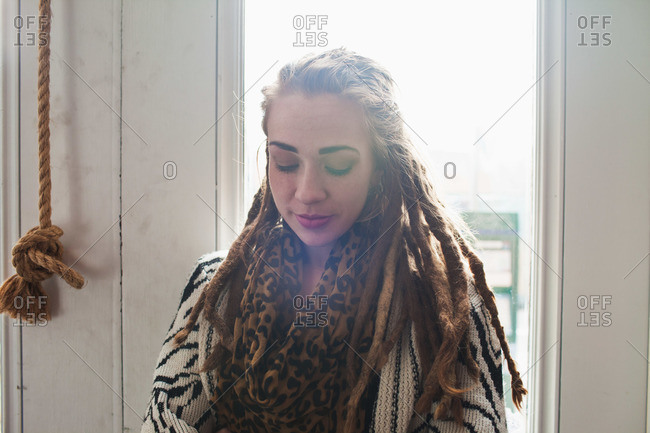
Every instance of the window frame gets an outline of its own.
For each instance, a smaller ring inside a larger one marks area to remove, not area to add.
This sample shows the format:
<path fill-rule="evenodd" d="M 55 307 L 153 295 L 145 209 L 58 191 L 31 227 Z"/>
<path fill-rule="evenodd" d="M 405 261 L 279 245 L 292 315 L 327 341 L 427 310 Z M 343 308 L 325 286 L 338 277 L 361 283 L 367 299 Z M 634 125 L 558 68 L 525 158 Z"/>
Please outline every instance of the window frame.
<path fill-rule="evenodd" d="M 528 402 L 528 432 L 540 431 L 557 432 L 559 428 L 562 295 L 563 291 L 562 279 L 556 273 L 563 275 L 564 203 L 565 93 L 565 15 L 564 2 L 560 0 L 537 0 L 537 77 L 549 72 L 536 86 L 536 131 L 533 166 L 533 249 L 540 258 L 532 259 L 529 328 L 529 369 L 524 380 L 529 391 Z"/>
<path fill-rule="evenodd" d="M 217 82 L 215 131 L 216 143 L 215 201 L 217 210 L 216 233 L 216 241 L 217 249 L 228 249 L 243 227 L 240 222 L 245 219 L 244 200 L 244 142 L 243 138 L 244 122 L 244 36 L 244 0 L 236 0 L 229 2 L 216 2 L 217 14 Z"/>
<path fill-rule="evenodd" d="M 533 260 L 531 264 L 531 281 L 529 327 L 529 366 L 519 366 L 528 391 L 527 432 L 542 431 L 557 432 L 559 427 L 559 392 L 562 296 L 562 280 L 555 273 L 562 275 L 563 252 L 564 188 L 564 117 L 565 13 L 564 2 L 560 0 L 537 0 L 537 59 L 536 74 L 538 78 L 548 72 L 536 85 L 536 131 L 533 163 L 533 249 L 543 260 Z M 218 86 L 221 95 L 243 94 L 244 49 L 244 10 L 242 1 L 222 15 L 221 8 L 218 19 L 219 36 L 218 47 L 222 48 L 224 43 L 231 62 L 219 63 L 219 77 L 230 77 L 230 81 L 220 80 Z M 223 216 L 229 211 L 222 206 L 228 203 L 237 203 L 239 218 L 233 221 L 243 221 L 244 213 L 242 196 L 244 178 L 243 173 L 231 173 L 230 180 L 237 183 L 223 193 L 224 200 L 218 201 L 218 213 Z M 223 164 L 231 155 L 243 155 L 243 139 L 233 131 L 225 132 L 231 127 L 221 124 L 223 136 L 218 133 L 218 138 L 229 137 L 238 147 L 230 153 L 218 147 L 218 159 Z M 241 70 L 241 81 L 234 79 L 235 69 Z M 222 165 L 217 164 L 218 172 L 225 174 Z M 218 242 L 221 249 L 229 245 Z M 232 67 L 231 71 L 222 71 L 222 69 Z M 232 50 L 239 45 L 239 51 Z"/>

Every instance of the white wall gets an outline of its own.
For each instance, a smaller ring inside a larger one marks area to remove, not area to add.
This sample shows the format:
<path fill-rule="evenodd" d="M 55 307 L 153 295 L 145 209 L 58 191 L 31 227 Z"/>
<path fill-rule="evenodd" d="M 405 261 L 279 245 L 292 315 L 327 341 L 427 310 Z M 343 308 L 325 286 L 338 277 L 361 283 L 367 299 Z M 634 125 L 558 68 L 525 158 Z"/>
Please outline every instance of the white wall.
<path fill-rule="evenodd" d="M 216 2 L 207 0 L 187 2 L 73 0 L 53 3 L 51 84 L 53 221 L 63 229 L 64 261 L 82 273 L 88 282 L 80 292 L 67 286 L 59 277 L 44 282 L 54 317 L 45 327 L 15 327 L 4 317 L 3 344 L 3 421 L 6 433 L 20 432 L 22 406 L 23 432 L 114 432 L 137 431 L 148 399 L 156 357 L 194 260 L 216 247 L 215 178 L 216 62 Z M 561 432 L 643 431 L 645 423 L 648 343 L 648 292 L 650 236 L 649 143 L 650 98 L 649 3 L 642 1 L 567 0 L 558 10 L 561 15 L 566 5 L 566 39 L 556 72 L 565 84 L 565 116 L 550 121 L 562 122 L 564 143 L 545 143 L 564 150 L 564 177 L 558 177 L 564 196 L 564 244 L 551 253 L 562 257 L 560 370 L 559 425 Z M 14 47 L 13 16 L 37 15 L 37 0 L 2 4 L 3 70 L 1 259 L 3 280 L 12 273 L 9 251 L 19 236 L 37 223 L 36 46 Z M 579 295 L 611 295 L 611 327 L 577 327 Z M 576 20 L 579 15 L 612 16 L 611 39 L 610 47 L 580 47 Z M 176 177 L 170 181 L 162 175 L 167 160 L 176 163 Z"/>
<path fill-rule="evenodd" d="M 16 409 L 22 397 L 24 432 L 117 432 L 138 431 L 151 388 L 153 371 L 163 338 L 173 317 L 183 287 L 196 258 L 215 249 L 215 169 L 216 1 L 179 2 L 82 0 L 52 3 L 51 110 L 52 221 L 63 229 L 64 260 L 84 276 L 87 284 L 78 292 L 56 277 L 43 283 L 50 298 L 53 319 L 44 327 L 17 328 L 5 317 L 5 355 L 11 367 L 2 396 L 9 406 L 7 432 L 20 432 Z M 3 150 L 17 150 L 3 161 L 4 198 L 19 190 L 20 227 L 15 226 L 11 207 L 19 205 L 16 198 L 3 209 L 3 279 L 12 273 L 8 251 L 21 234 L 38 223 L 36 106 L 37 46 L 22 46 L 20 50 L 20 116 L 6 122 L 7 132 L 18 126 L 20 135 L 3 142 Z M 33 0 L 5 6 L 2 27 L 12 37 L 3 50 L 15 55 L 13 16 L 38 16 L 38 1 Z M 172 160 L 178 168 L 174 180 L 164 178 L 163 165 Z M 21 172 L 9 171 L 19 148 Z M 8 384 L 20 381 L 22 372 L 22 390 Z M 19 109 L 7 99 L 3 108 Z M 20 353 L 22 342 L 22 365 L 14 355 Z M 16 68 L 16 58 L 6 66 Z"/>
<path fill-rule="evenodd" d="M 564 264 L 561 357 L 560 432 L 639 432 L 645 430 L 647 390 L 648 348 L 648 317 L 650 258 L 650 143 L 650 2 L 637 0 L 612 1 L 568 0 L 566 7 L 566 75 Z M 577 304 L 581 295 L 602 305 L 586 306 Z M 577 26 L 579 16 L 586 16 L 590 22 L 585 30 Z M 596 326 L 596 320 L 606 318 L 610 312 L 611 326 Z M 594 29 L 590 29 L 592 16 L 598 21 Z M 612 23 L 603 25 L 603 17 Z M 581 32 L 587 45 L 582 45 Z M 603 301 L 612 303 L 604 308 Z"/>
<path fill-rule="evenodd" d="M 122 114 L 144 140 L 128 128 L 122 127 L 122 201 L 124 210 L 142 196 L 141 200 L 126 217 L 122 230 L 123 373 L 124 399 L 137 413 L 124 407 L 124 426 L 139 432 L 140 419 L 150 395 L 153 370 L 164 336 L 170 324 L 193 263 L 199 256 L 215 249 L 215 159 L 216 27 L 216 1 L 204 0 L 199 2 L 159 1 L 124 2 L 122 36 Z M 176 165 L 176 177 L 168 180 L 163 174 L 163 167 L 168 160 Z"/>

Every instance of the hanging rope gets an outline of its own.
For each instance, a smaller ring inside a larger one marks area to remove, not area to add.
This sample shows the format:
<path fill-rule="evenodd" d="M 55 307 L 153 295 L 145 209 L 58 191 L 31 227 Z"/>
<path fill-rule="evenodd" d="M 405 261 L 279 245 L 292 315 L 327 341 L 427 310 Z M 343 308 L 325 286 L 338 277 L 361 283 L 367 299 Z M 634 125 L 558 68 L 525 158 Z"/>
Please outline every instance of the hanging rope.
<path fill-rule="evenodd" d="M 84 281 L 82 276 L 61 262 L 64 248 L 57 238 L 63 235 L 63 230 L 51 223 L 51 181 L 50 177 L 49 84 L 50 35 L 51 17 L 50 0 L 41 0 L 39 7 L 41 31 L 40 36 L 45 39 L 45 44 L 39 44 L 38 95 L 39 166 L 39 226 L 30 229 L 16 244 L 12 250 L 12 261 L 17 273 L 5 281 L 0 288 L 0 313 L 7 313 L 13 318 L 32 323 L 37 320 L 50 319 L 50 314 L 47 305 L 47 298 L 42 289 L 40 282 L 48 278 L 54 273 L 58 274 L 70 285 L 78 289 L 82 288 Z"/>

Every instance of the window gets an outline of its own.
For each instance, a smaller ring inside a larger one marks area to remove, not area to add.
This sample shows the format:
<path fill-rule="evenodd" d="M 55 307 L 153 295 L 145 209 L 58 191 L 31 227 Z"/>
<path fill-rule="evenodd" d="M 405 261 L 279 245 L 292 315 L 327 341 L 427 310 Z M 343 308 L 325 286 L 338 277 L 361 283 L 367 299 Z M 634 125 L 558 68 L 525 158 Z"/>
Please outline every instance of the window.
<path fill-rule="evenodd" d="M 536 28 L 536 3 L 532 1 L 494 4 L 477 1 L 423 4 L 410 0 L 396 7 L 394 2 L 337 2 L 283 2 L 281 6 L 276 3 L 248 1 L 245 8 L 244 58 L 245 120 L 245 210 L 249 207 L 264 174 L 264 135 L 261 129 L 261 86 L 274 80 L 281 65 L 308 53 L 343 46 L 379 61 L 392 73 L 399 87 L 399 103 L 412 139 L 428 161 L 435 186 L 442 199 L 460 213 L 476 232 L 479 255 L 485 264 L 488 283 L 496 293 L 501 321 L 507 333 L 513 355 L 523 376 L 528 366 L 528 307 L 531 261 L 532 172 L 535 138 Z M 512 432 L 526 432 L 526 418 L 516 410 L 507 391 L 508 425 Z M 504 363 L 504 390 L 510 390 L 510 377 Z"/>
<path fill-rule="evenodd" d="M 248 1 L 245 10 L 245 58 L 244 81 L 246 109 L 244 134 L 246 167 L 258 167 L 245 172 L 245 209 L 249 206 L 264 174 L 264 135 L 261 129 L 261 86 L 273 80 L 282 65 L 307 53 L 343 46 L 379 61 L 392 73 L 399 87 L 400 106 L 414 142 L 427 159 L 439 194 L 460 213 L 476 233 L 480 256 L 485 263 L 488 282 L 495 291 L 501 319 L 522 374 L 528 364 L 528 307 L 531 253 L 532 158 L 534 153 L 535 18 L 536 2 L 504 2 L 498 5 L 477 1 L 453 2 L 440 5 L 405 2 L 398 7 L 389 2 L 283 2 L 281 7 L 276 3 Z M 510 392 L 506 392 L 509 428 L 514 432 L 526 432 L 525 413 L 521 414 L 514 408 Z M 504 390 L 509 390 L 510 378 L 504 364 Z"/>

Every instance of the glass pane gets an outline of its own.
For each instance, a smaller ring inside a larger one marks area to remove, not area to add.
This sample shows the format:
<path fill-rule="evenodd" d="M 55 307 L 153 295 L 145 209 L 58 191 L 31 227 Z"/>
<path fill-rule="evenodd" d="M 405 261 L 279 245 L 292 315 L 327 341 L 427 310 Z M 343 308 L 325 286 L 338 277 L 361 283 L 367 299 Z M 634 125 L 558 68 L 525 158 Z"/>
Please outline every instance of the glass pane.
<path fill-rule="evenodd" d="M 305 54 L 343 46 L 378 61 L 392 73 L 399 87 L 400 107 L 414 141 L 428 161 L 429 169 L 440 197 L 464 217 L 476 232 L 478 253 L 485 265 L 488 282 L 495 292 L 501 320 L 509 339 L 512 353 L 525 383 L 528 360 L 528 312 L 531 236 L 531 178 L 535 117 L 534 106 L 536 1 L 485 2 L 477 0 L 440 3 L 370 1 L 344 2 L 339 0 L 266 2 L 247 0 L 245 12 L 245 82 L 246 210 L 264 174 L 265 160 L 263 149 L 264 135 L 261 129 L 261 87 L 274 80 L 280 66 Z M 511 399 L 510 377 L 505 362 L 503 367 L 509 432 L 526 432 L 525 406 L 523 415 L 515 409 Z"/>

